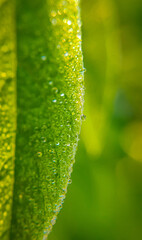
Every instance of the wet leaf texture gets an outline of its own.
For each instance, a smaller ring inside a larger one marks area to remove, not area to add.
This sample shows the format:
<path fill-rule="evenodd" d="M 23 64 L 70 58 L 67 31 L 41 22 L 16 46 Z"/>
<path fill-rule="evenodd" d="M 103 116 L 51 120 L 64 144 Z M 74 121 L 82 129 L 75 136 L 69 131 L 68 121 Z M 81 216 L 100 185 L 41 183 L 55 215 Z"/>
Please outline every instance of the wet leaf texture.
<path fill-rule="evenodd" d="M 11 217 L 11 208 L 13 189 L 14 170 L 15 140 L 16 118 L 16 83 L 15 79 L 16 73 L 16 59 L 15 42 L 16 44 L 15 35 L 15 29 L 13 1 L 8 1 L 0 0 L 0 239 L 4 240 L 8 239 Z"/>
<path fill-rule="evenodd" d="M 65 1 L 57 0 L 36 0 L 32 1 L 26 0 L 17 0 L 16 7 L 16 24 L 17 46 L 17 119 L 15 166 L 15 178 L 13 198 L 12 219 L 10 235 L 10 240 L 45 240 L 56 221 L 56 217 L 62 206 L 70 179 L 73 165 L 80 131 L 84 92 L 83 83 L 83 78 L 84 72 L 81 45 L 81 26 L 78 0 L 69 0 Z M 15 97 L 14 89 L 12 93 L 4 94 L 5 100 L 12 104 L 14 110 Z M 14 113 L 11 118 L 13 127 L 10 127 L 10 131 L 15 130 L 15 123 L 13 119 Z M 2 128 L 4 132 L 5 122 Z M 6 148 L 6 156 L 8 156 L 8 152 Z M 10 55 L 7 56 L 10 62 Z M 9 98 L 14 99 L 9 102 Z M 8 114 L 13 110 L 8 110 Z M 8 189 L 6 193 L 2 196 L 6 196 Z M 9 95 L 13 93 L 13 96 Z"/>

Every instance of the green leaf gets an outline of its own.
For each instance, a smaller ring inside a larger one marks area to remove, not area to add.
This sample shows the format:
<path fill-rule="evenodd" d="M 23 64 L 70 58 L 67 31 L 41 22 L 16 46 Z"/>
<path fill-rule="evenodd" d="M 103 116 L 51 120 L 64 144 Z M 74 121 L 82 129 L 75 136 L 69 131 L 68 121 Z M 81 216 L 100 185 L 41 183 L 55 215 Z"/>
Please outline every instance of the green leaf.
<path fill-rule="evenodd" d="M 70 179 L 73 165 L 80 131 L 84 92 L 83 83 L 83 77 L 84 73 L 81 46 L 81 26 L 78 3 L 78 0 L 69 0 L 65 1 L 57 0 L 16 0 L 16 25 L 17 47 L 17 119 L 16 142 L 15 165 L 15 178 L 13 198 L 12 219 L 10 235 L 10 240 L 35 240 L 46 239 L 56 220 L 56 217 L 62 206 Z M 10 103 L 14 110 L 15 102 L 15 93 L 13 89 L 12 95 L 8 91 L 7 96 L 3 91 L 5 100 L 12 99 Z M 9 37 L 8 28 L 13 37 L 15 31 L 10 26 L 14 26 L 14 16 L 8 26 L 5 38 Z M 10 131 L 15 130 L 15 114 L 11 114 L 12 108 L 8 112 L 9 116 L 12 116 L 9 121 L 13 121 Z M 15 7 L 15 2 L 7 3 L 7 11 L 11 12 L 11 6 Z M 11 57 L 15 57 L 16 52 L 14 49 Z M 8 64 L 12 63 L 9 55 L 8 55 Z M 14 147 L 14 136 L 11 142 Z M 6 123 L 3 123 L 2 130 L 3 131 Z M 6 20 L 5 12 L 2 18 Z M 7 148 L 4 153 L 8 155 Z M 11 184 L 8 188 L 12 189 Z M 13 39 L 12 44 L 16 42 Z M 0 234 L 4 232 L 2 229 Z M 5 204 L 2 207 L 4 210 Z"/>
<path fill-rule="evenodd" d="M 0 0 L 0 239 L 4 240 L 8 240 L 8 230 L 10 226 L 11 216 L 11 207 L 13 191 L 14 170 L 15 140 L 16 118 L 16 83 L 15 79 L 16 71 L 16 54 L 15 45 L 16 41 L 15 36 L 15 29 L 13 1 L 8 1 Z"/>

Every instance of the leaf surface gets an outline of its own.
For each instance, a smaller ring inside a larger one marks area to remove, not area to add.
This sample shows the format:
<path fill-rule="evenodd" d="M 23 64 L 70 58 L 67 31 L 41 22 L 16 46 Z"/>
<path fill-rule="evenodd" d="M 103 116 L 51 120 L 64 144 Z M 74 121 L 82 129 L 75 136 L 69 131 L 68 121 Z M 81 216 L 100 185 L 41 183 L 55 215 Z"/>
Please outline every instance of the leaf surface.
<path fill-rule="evenodd" d="M 15 140 L 16 118 L 16 56 L 16 49 L 14 13 L 14 9 L 13 0 L 11 1 L 0 0 L 0 239 L 7 240 L 9 235 L 9 231 L 11 218 L 11 207 L 13 190 L 14 170 Z"/>
<path fill-rule="evenodd" d="M 71 174 L 80 131 L 84 89 L 83 88 L 83 63 L 81 47 L 80 18 L 79 14 L 78 1 L 74 0 L 63 1 L 59 0 L 36 0 L 32 1 L 26 0 L 17 0 L 16 13 L 17 33 L 17 60 L 18 64 L 17 75 L 17 124 L 16 147 L 15 172 L 15 180 L 13 200 L 13 206 L 10 240 L 35 240 L 46 239 L 56 220 L 56 217 L 62 206 L 70 179 Z"/>
<path fill-rule="evenodd" d="M 9 236 L 9 232 L 11 217 L 11 209 L 13 189 L 14 173 L 14 166 L 15 144 L 15 140 L 16 118 L 16 52 L 16 48 L 15 29 L 13 1 L 0 0 L 0 239 L 7 240 Z"/>

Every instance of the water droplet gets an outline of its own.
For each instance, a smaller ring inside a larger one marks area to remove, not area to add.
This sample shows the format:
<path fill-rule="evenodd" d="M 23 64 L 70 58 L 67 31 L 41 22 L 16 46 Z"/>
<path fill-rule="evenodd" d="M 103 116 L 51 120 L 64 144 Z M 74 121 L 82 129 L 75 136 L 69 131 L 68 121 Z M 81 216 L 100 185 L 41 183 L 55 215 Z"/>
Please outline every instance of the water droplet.
<path fill-rule="evenodd" d="M 41 58 L 44 62 L 47 58 L 46 56 L 41 56 Z"/>
<path fill-rule="evenodd" d="M 46 230 L 44 230 L 43 233 L 46 234 L 49 232 Z"/>
<path fill-rule="evenodd" d="M 61 47 L 58 43 L 57 48 L 58 49 Z"/>
<path fill-rule="evenodd" d="M 53 91 L 56 93 L 58 92 L 58 89 L 55 87 L 53 87 L 52 90 Z"/>
<path fill-rule="evenodd" d="M 56 169 L 53 169 L 53 173 L 55 176 L 57 172 Z"/>
<path fill-rule="evenodd" d="M 70 172 L 72 172 L 72 170 L 73 170 L 71 166 L 68 168 L 69 173 Z"/>
<path fill-rule="evenodd" d="M 77 36 L 81 41 L 81 34 L 79 33 L 78 32 Z"/>
<path fill-rule="evenodd" d="M 69 25 L 73 24 L 72 23 L 71 20 L 68 20 L 67 23 Z"/>
<path fill-rule="evenodd" d="M 70 33 L 73 32 L 73 28 L 71 28 L 67 31 Z"/>
<path fill-rule="evenodd" d="M 62 199 L 64 199 L 66 197 L 63 195 L 58 196 Z"/>
<path fill-rule="evenodd" d="M 51 12 L 51 16 L 54 17 L 56 16 L 56 13 L 53 9 Z"/>
<path fill-rule="evenodd" d="M 58 14 L 61 15 L 62 14 L 60 10 L 58 10 Z"/>
<path fill-rule="evenodd" d="M 83 76 L 86 71 L 86 69 L 84 67 L 80 72 Z"/>
<path fill-rule="evenodd" d="M 52 221 L 51 219 L 51 224 L 54 225 L 56 221 L 56 217 L 53 217 Z"/>
<path fill-rule="evenodd" d="M 72 180 L 70 178 L 68 181 L 68 184 L 71 184 L 72 182 Z"/>
<path fill-rule="evenodd" d="M 58 101 L 55 99 L 53 99 L 52 102 L 55 103 Z"/>
<path fill-rule="evenodd" d="M 55 18 L 53 19 L 51 20 L 53 21 L 51 21 L 53 25 L 56 25 L 57 21 Z"/>
<path fill-rule="evenodd" d="M 42 152 L 37 152 L 38 157 L 42 157 Z"/>
<path fill-rule="evenodd" d="M 83 67 L 83 71 L 86 72 L 86 68 Z"/>
<path fill-rule="evenodd" d="M 81 27 L 81 22 L 79 18 L 77 21 L 79 27 Z"/>
<path fill-rule="evenodd" d="M 61 97 L 64 96 L 64 93 L 61 93 L 60 95 Z"/>
<path fill-rule="evenodd" d="M 81 117 L 82 120 L 86 120 L 86 115 L 82 114 Z"/>
<path fill-rule="evenodd" d="M 69 55 L 67 51 L 64 55 L 66 57 Z"/>
<path fill-rule="evenodd" d="M 70 33 L 73 32 L 73 28 L 71 28 L 67 31 Z"/>
<path fill-rule="evenodd" d="M 52 85 L 54 83 L 51 81 L 49 81 L 49 85 Z"/>
<path fill-rule="evenodd" d="M 60 145 L 59 141 L 57 144 L 56 142 L 56 146 L 59 146 Z"/>

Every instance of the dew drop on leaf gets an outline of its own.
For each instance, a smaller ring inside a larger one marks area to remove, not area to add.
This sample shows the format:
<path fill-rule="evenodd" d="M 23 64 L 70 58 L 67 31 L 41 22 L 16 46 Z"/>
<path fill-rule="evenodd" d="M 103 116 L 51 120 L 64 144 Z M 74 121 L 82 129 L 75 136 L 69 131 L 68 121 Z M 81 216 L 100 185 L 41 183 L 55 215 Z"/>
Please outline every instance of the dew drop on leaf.
<path fill-rule="evenodd" d="M 46 56 L 42 56 L 41 58 L 44 62 L 47 58 Z"/>

